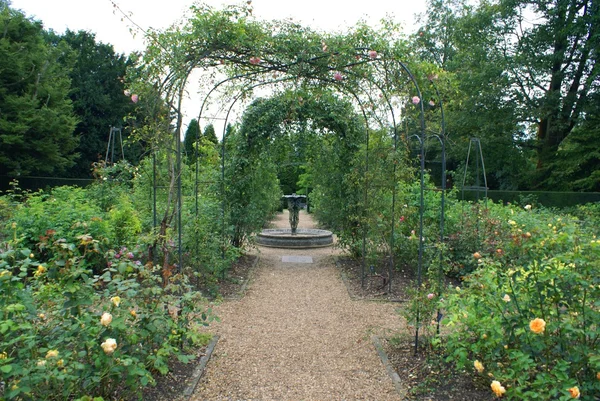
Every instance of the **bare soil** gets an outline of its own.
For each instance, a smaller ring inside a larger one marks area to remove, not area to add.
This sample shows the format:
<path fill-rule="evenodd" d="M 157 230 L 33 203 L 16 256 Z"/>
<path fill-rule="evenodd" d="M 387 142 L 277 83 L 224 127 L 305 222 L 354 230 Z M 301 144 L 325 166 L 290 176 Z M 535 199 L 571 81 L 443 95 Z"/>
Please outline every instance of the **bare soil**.
<path fill-rule="evenodd" d="M 489 388 L 489 378 L 479 376 L 473 372 L 464 372 L 456 371 L 452 364 L 442 361 L 443 355 L 434 355 L 433 351 L 420 346 L 415 355 L 414 338 L 404 335 L 397 337 L 389 337 L 383 340 L 382 344 L 390 362 L 401 378 L 403 386 L 406 390 L 405 400 L 434 401 L 490 401 L 497 400 Z"/>

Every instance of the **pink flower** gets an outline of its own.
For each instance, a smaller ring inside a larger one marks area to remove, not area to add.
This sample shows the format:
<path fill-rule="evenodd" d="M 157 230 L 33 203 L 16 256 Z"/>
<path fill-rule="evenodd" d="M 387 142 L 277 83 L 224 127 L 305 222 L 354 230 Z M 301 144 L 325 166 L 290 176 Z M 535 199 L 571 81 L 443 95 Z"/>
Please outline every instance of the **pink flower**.
<path fill-rule="evenodd" d="M 401 216 L 399 221 L 402 222 L 405 220 L 405 216 Z"/>
<path fill-rule="evenodd" d="M 430 106 L 433 107 L 435 106 L 435 102 L 432 100 L 430 100 L 429 103 Z"/>
<path fill-rule="evenodd" d="M 139 99 L 139 96 L 136 94 L 132 94 L 131 97 L 131 99 L 133 103 L 137 103 Z"/>
<path fill-rule="evenodd" d="M 254 65 L 258 65 L 261 61 L 262 60 L 258 57 L 251 57 L 249 61 L 250 63 L 250 64 Z"/>
<path fill-rule="evenodd" d="M 343 80 L 343 77 L 341 73 L 340 72 L 336 72 L 334 75 L 334 79 L 337 81 L 339 81 Z"/>
<path fill-rule="evenodd" d="M 420 98 L 417 96 L 413 96 L 412 99 L 412 103 L 416 105 L 420 103 Z"/>
<path fill-rule="evenodd" d="M 434 298 L 434 294 L 433 293 L 429 293 L 427 296 L 428 300 L 429 298 L 430 300 Z"/>
<path fill-rule="evenodd" d="M 134 254 L 131 252 L 130 251 L 127 255 L 128 260 L 129 259 L 133 259 L 134 258 Z"/>
<path fill-rule="evenodd" d="M 378 55 L 377 51 L 373 50 L 370 50 L 368 53 L 369 57 L 372 59 L 376 59 Z"/>

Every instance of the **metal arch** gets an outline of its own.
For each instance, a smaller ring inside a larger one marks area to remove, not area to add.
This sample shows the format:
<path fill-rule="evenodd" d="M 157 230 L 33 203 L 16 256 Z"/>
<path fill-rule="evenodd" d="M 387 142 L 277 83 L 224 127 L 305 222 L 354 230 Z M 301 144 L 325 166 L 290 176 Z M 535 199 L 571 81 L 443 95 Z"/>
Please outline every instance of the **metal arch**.
<path fill-rule="evenodd" d="M 423 98 L 418 82 L 408 67 L 400 60 L 391 58 L 394 62 L 398 63 L 415 87 L 419 99 L 420 129 L 420 207 L 419 230 L 418 286 L 420 287 L 422 281 L 423 247 L 423 238 L 424 190 L 425 154 L 425 124 Z M 396 166 L 394 162 L 393 171 L 394 182 L 392 195 L 390 256 L 389 275 L 390 280 L 389 285 L 391 290 L 392 270 L 394 266 L 394 228 L 396 193 Z M 245 92 L 255 87 L 272 84 L 276 81 L 261 82 L 242 91 L 233 101 L 227 113 L 223 130 L 222 149 L 222 185 L 224 185 L 224 174 L 225 142 L 227 122 L 230 113 L 234 105 Z M 394 132 L 394 152 L 397 153 L 398 139 L 398 133 L 394 113 L 386 93 L 382 90 L 392 116 Z M 266 71 L 274 71 L 285 72 L 291 65 L 303 62 L 309 62 L 326 56 L 304 60 L 300 60 L 292 64 L 279 66 Z M 220 84 L 211 89 L 205 98 L 199 116 L 199 120 L 207 100 L 210 95 Z M 252 75 L 258 75 L 260 72 L 229 78 L 222 83 Z M 375 60 L 366 60 L 359 63 L 348 64 L 342 68 L 346 69 L 351 66 L 371 62 Z M 368 119 L 367 122 L 367 134 L 366 167 L 368 170 Z M 442 137 L 445 137 L 444 116 L 442 107 Z M 365 185 L 365 208 L 368 200 L 368 186 Z M 415 339 L 415 351 L 418 344 L 418 326 L 417 324 Z M 363 259 L 365 247 L 365 231 L 363 231 Z M 198 211 L 197 204 L 198 190 L 196 181 L 196 212 Z M 355 93 L 351 92 L 360 104 L 362 104 Z M 223 222 L 224 226 L 224 206 L 222 206 Z M 365 120 L 367 115 L 361 107 Z M 364 278 L 364 258 L 363 260 L 363 280 Z M 320 78 L 316 77 L 305 76 L 305 78 Z M 435 89 L 439 99 L 439 92 Z M 445 179 L 441 184 L 445 186 Z M 444 139 L 441 144 L 444 148 Z M 378 56 L 377 60 L 383 61 Z M 377 82 L 371 81 L 377 86 Z M 198 171 L 198 159 L 196 165 Z M 443 218 L 440 224 L 443 226 Z M 180 106 L 178 112 L 180 114 Z"/>
<path fill-rule="evenodd" d="M 240 93 L 233 101 L 227 113 L 223 129 L 222 142 L 222 164 L 221 168 L 222 172 L 222 186 L 224 183 L 225 141 L 227 122 L 231 111 L 236 102 L 248 91 L 260 86 L 273 84 L 279 82 L 283 82 L 296 79 L 296 77 L 290 77 L 282 79 L 263 81 L 245 88 Z M 201 119 L 203 111 L 211 94 L 223 84 L 239 79 L 257 75 L 275 70 L 281 72 L 285 72 L 289 66 L 297 64 L 302 61 L 300 61 L 286 65 L 283 65 L 278 68 L 270 69 L 266 71 L 252 72 L 245 74 L 240 74 L 233 77 L 229 77 L 216 84 L 206 95 L 201 106 L 198 118 Z M 391 290 L 394 264 L 394 218 L 396 187 L 395 179 L 396 173 L 396 164 L 393 165 L 393 174 L 394 178 L 392 208 L 390 251 L 390 263 L 388 269 L 388 285 Z M 384 97 L 392 118 L 394 133 L 394 152 L 397 153 L 397 126 L 395 114 L 386 91 L 376 81 L 369 81 L 373 84 L 383 93 Z M 368 172 L 368 157 L 369 123 L 361 101 L 357 94 L 353 91 L 345 88 L 357 101 L 362 111 L 366 126 L 367 134 L 366 142 L 367 146 L 366 155 L 366 172 Z M 361 269 L 361 284 L 364 287 L 366 247 L 366 225 L 363 225 L 363 259 Z M 196 194 L 196 213 L 198 213 L 198 167 L 197 147 L 196 149 L 196 183 L 195 188 Z M 359 62 L 349 64 L 343 67 L 345 69 L 352 66 L 373 62 L 377 60 L 364 60 Z M 222 225 L 225 221 L 225 207 L 223 198 L 222 203 Z M 304 78 L 311 78 L 330 83 L 335 83 L 330 80 L 325 80 L 317 76 Z M 365 184 L 365 209 L 368 201 L 368 188 Z M 308 62 L 325 57 L 323 56 L 303 61 Z M 223 242 L 224 240 L 224 226 L 222 228 Z M 199 140 L 199 131 L 197 134 L 197 140 Z M 340 91 L 344 94 L 344 89 Z"/>

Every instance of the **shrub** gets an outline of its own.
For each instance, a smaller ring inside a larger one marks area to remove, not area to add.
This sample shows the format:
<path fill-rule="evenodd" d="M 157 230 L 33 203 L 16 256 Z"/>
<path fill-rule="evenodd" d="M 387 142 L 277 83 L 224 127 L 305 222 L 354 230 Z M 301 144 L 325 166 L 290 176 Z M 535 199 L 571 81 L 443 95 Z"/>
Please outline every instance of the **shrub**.
<path fill-rule="evenodd" d="M 474 272 L 466 277 L 463 286 L 451 292 L 443 306 L 446 310 L 445 323 L 453 328 L 447 338 L 448 361 L 454 361 L 459 369 L 472 369 L 476 360 L 482 364 L 489 381 L 497 381 L 506 389 L 506 399 L 521 400 L 571 399 L 570 389 L 578 388 L 582 400 L 593 400 L 600 391 L 600 356 L 598 352 L 600 313 L 598 301 L 600 297 L 600 242 L 592 235 L 583 231 L 572 219 L 557 216 L 549 223 L 550 214 L 544 211 L 534 214 L 530 211 L 516 212 L 511 208 L 514 218 L 509 223 L 509 239 L 505 240 L 502 255 L 482 255 Z"/>
<path fill-rule="evenodd" d="M 202 336 L 194 325 L 206 325 L 213 317 L 202 297 L 190 288 L 184 275 L 176 272 L 165 282 L 159 273 L 160 268 L 145 264 L 126 248 L 105 253 L 103 266 L 90 266 L 90 256 L 99 252 L 98 242 L 89 235 L 82 235 L 75 244 L 59 239 L 47 245 L 54 258 L 41 264 L 28 249 L 15 243 L 5 244 L 0 255 L 0 380 L 6 382 L 5 399 L 63 400 L 89 396 L 121 399 L 140 394 L 142 387 L 154 383 L 153 372 L 167 373 L 167 363 L 173 356 L 185 362 L 191 358 L 185 352 L 187 346 L 201 340 Z M 92 270 L 99 270 L 102 274 L 94 275 Z"/>

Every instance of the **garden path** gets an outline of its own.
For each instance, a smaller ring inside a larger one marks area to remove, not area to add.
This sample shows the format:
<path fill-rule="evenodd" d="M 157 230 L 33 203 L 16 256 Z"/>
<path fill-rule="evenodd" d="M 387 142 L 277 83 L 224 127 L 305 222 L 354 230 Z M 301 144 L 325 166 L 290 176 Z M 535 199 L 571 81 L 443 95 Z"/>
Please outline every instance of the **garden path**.
<path fill-rule="evenodd" d="M 335 265 L 335 257 L 340 251 L 334 248 L 299 250 L 260 247 L 256 251 L 260 257 L 254 276 L 244 297 L 238 300 L 226 301 L 214 309 L 222 322 L 214 324 L 213 329 L 220 337 L 207 369 L 190 400 L 399 400 L 398 396 L 369 336 L 389 330 L 397 330 L 402 324 L 393 304 L 351 300 Z M 284 263 L 281 256 L 312 256 L 313 263 Z M 311 216 L 301 213 L 299 228 L 315 228 Z M 278 215 L 274 222 L 274 227 L 289 227 L 286 213 Z"/>

